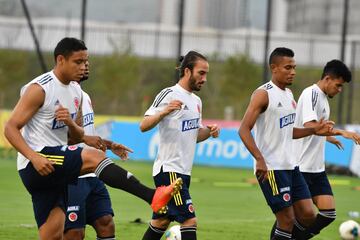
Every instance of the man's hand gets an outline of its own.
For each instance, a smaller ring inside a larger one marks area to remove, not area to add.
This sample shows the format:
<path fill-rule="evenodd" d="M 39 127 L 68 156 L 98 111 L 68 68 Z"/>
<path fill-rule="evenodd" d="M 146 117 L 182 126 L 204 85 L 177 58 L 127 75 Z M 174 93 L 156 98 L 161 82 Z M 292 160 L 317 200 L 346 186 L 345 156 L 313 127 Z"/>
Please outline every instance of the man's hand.
<path fill-rule="evenodd" d="M 335 123 L 332 121 L 326 120 L 325 121 L 323 117 L 319 122 L 316 123 L 316 126 L 314 126 L 315 134 L 318 135 L 323 135 L 330 134 L 333 128 Z"/>
<path fill-rule="evenodd" d="M 210 136 L 214 138 L 217 138 L 219 136 L 220 132 L 220 130 L 217 124 L 210 124 L 212 125 L 207 125 L 207 127 L 210 131 Z"/>
<path fill-rule="evenodd" d="M 163 113 L 165 116 L 176 110 L 180 110 L 182 106 L 183 103 L 181 101 L 177 100 L 172 100 L 165 108 L 163 111 Z"/>
<path fill-rule="evenodd" d="M 344 131 L 343 131 L 341 135 L 346 138 L 349 139 L 353 140 L 355 143 L 355 144 L 359 145 L 360 143 L 360 135 L 354 132 Z"/>
<path fill-rule="evenodd" d="M 128 152 L 133 153 L 133 150 L 121 144 L 120 144 L 113 142 L 110 149 L 113 153 L 121 158 L 121 160 L 127 160 L 128 158 Z"/>
<path fill-rule="evenodd" d="M 344 150 L 344 148 L 341 142 L 342 141 L 340 141 L 336 138 L 331 136 L 327 136 L 326 139 L 329 143 L 334 144 L 338 149 L 343 150 Z"/>
<path fill-rule="evenodd" d="M 34 167 L 38 173 L 42 176 L 44 176 L 48 175 L 54 171 L 55 171 L 55 169 L 53 165 L 56 163 L 54 162 L 52 162 L 46 158 L 38 154 L 33 158 L 32 157 L 31 162 Z"/>
<path fill-rule="evenodd" d="M 256 161 L 256 165 L 255 174 L 258 180 L 263 182 L 267 180 L 268 178 L 268 170 L 264 159 L 259 159 Z"/>
<path fill-rule="evenodd" d="M 72 119 L 68 109 L 63 107 L 60 103 L 58 107 L 55 111 L 55 118 L 57 121 L 61 121 L 68 126 L 69 126 L 75 123 L 74 122 L 73 119 Z"/>
<path fill-rule="evenodd" d="M 106 151 L 107 147 L 106 148 L 106 144 L 101 137 L 97 136 L 91 136 L 85 135 L 83 139 L 84 143 L 89 146 L 99 149 L 103 151 Z"/>

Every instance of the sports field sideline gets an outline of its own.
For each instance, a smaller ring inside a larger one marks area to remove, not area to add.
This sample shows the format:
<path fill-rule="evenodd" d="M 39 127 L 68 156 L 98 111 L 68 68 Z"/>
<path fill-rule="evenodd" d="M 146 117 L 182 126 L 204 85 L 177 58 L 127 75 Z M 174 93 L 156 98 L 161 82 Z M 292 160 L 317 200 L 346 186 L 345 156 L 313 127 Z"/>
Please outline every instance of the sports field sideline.
<path fill-rule="evenodd" d="M 191 191 L 199 221 L 198 238 L 202 240 L 254 239 L 259 240 L 269 239 L 269 231 L 274 221 L 274 217 L 266 204 L 259 187 L 255 184 L 251 170 L 194 166 Z M 35 222 L 33 216 L 30 197 L 17 174 L 15 156 L 13 152 L 5 154 L 0 150 L 0 197 L 0 239 L 10 239 L 14 240 L 37 239 L 37 234 Z M 140 240 L 147 227 L 147 223 L 151 216 L 151 211 L 146 203 L 124 192 L 109 188 L 115 213 L 116 233 L 117 239 L 130 240 Z M 348 211 L 360 211 L 360 191 L 356 190 L 356 187 L 360 188 L 360 179 L 348 177 L 329 175 L 332 184 L 336 200 L 338 218 L 329 227 L 322 231 L 320 235 L 313 239 L 339 239 L 338 228 L 341 222 L 348 219 Z M 116 162 L 130 171 L 146 184 L 153 186 L 151 174 L 152 163 L 137 162 L 131 161 L 125 162 Z M 95 239 L 94 231 L 88 226 L 86 233 L 86 239 Z"/>

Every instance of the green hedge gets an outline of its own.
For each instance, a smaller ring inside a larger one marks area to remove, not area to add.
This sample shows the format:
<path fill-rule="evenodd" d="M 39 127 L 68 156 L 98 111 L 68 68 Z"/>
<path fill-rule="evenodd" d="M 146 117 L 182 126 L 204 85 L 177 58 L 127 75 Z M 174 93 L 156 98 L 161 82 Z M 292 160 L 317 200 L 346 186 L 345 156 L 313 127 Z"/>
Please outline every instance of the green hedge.
<path fill-rule="evenodd" d="M 95 110 L 98 114 L 108 114 L 137 116 L 142 115 L 158 92 L 163 88 L 174 84 L 175 74 L 175 60 L 140 58 L 126 53 L 103 56 L 90 56 L 90 67 L 91 75 L 89 80 L 83 83 L 83 87 L 92 97 Z M 224 107 L 229 106 L 234 107 L 235 119 L 241 119 L 253 90 L 262 83 L 262 66 L 256 64 L 244 56 L 237 55 L 222 61 L 210 60 L 210 72 L 208 76 L 208 82 L 199 94 L 202 98 L 204 107 L 203 112 L 204 118 L 215 118 L 222 119 L 224 115 Z M 32 52 L 9 50 L 0 50 L 0 108 L 12 109 L 17 102 L 21 86 L 41 73 L 36 54 Z M 297 99 L 302 89 L 319 79 L 322 69 L 298 67 L 296 81 L 291 87 Z M 46 54 L 46 59 L 49 70 L 53 65 L 53 59 L 51 54 Z M 336 113 L 336 101 L 331 101 L 333 119 Z M 355 118 L 359 119 L 355 110 Z"/>

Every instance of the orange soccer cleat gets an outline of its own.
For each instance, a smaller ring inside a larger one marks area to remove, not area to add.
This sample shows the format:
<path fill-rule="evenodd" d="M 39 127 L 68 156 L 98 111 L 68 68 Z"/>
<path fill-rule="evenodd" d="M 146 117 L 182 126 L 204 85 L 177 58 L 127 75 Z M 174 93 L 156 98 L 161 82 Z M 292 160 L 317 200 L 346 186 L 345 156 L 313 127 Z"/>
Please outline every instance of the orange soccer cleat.
<path fill-rule="evenodd" d="M 151 207 L 155 213 L 162 214 L 166 213 L 167 209 L 167 204 L 175 194 L 177 194 L 180 190 L 183 182 L 181 178 L 177 178 L 177 179 L 167 186 L 161 186 L 157 188 L 156 187 L 155 193 L 152 200 Z"/>

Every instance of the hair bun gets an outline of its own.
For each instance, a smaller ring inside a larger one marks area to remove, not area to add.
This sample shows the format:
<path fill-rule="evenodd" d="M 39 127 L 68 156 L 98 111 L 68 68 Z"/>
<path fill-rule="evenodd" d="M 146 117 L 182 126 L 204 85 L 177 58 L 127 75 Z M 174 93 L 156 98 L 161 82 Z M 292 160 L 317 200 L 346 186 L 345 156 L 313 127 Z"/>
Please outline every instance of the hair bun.
<path fill-rule="evenodd" d="M 184 56 L 180 56 L 179 59 L 180 64 L 184 59 Z"/>

